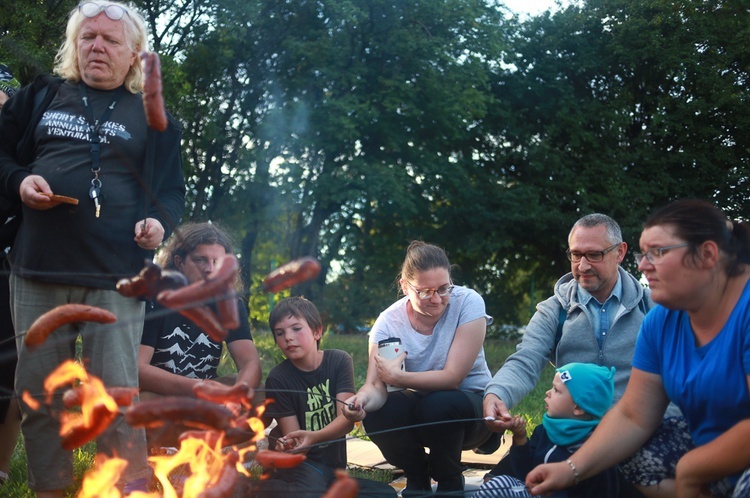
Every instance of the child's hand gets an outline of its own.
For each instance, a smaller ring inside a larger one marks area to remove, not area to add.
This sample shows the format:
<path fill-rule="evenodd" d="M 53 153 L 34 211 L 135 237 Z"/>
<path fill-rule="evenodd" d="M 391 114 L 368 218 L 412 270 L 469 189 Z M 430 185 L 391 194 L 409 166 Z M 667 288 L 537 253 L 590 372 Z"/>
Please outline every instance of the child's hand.
<path fill-rule="evenodd" d="M 300 446 L 300 442 L 294 438 L 290 438 L 288 434 L 287 436 L 282 437 L 277 440 L 276 447 L 276 451 L 293 451 L 296 447 Z"/>
<path fill-rule="evenodd" d="M 285 438 L 292 446 L 286 449 L 301 453 L 307 453 L 311 447 L 319 442 L 315 437 L 315 431 L 298 430 L 288 433 Z"/>
<path fill-rule="evenodd" d="M 365 408 L 366 400 L 362 399 L 362 397 L 356 395 L 349 398 L 345 401 L 346 405 L 343 406 L 342 413 L 347 419 L 353 422 L 357 422 L 361 421 L 365 418 L 366 414 Z"/>
<path fill-rule="evenodd" d="M 522 439 L 526 438 L 527 431 L 526 430 L 526 425 L 527 423 L 525 418 L 518 415 L 514 415 L 510 423 L 510 429 L 513 434 L 514 439 Z"/>

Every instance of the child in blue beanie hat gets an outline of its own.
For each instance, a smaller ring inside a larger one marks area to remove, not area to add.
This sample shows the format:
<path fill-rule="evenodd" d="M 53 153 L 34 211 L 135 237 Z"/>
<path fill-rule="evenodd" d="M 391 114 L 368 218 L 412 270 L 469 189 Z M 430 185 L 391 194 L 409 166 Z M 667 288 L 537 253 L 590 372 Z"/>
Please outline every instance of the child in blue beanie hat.
<path fill-rule="evenodd" d="M 524 484 L 527 473 L 541 463 L 567 461 L 570 455 L 581 446 L 594 430 L 613 402 L 615 369 L 588 363 L 570 363 L 557 369 L 552 384 L 545 397 L 546 412 L 541 425 L 537 426 L 529 440 L 526 435 L 526 419 L 516 415 L 513 420 L 513 443 L 508 457 L 514 474 L 496 476 L 482 485 L 474 498 L 533 498 Z M 557 498 L 616 498 L 619 492 L 617 469 L 613 467 L 597 475 L 552 495 Z M 576 470 L 571 464 L 571 469 L 575 474 Z"/>

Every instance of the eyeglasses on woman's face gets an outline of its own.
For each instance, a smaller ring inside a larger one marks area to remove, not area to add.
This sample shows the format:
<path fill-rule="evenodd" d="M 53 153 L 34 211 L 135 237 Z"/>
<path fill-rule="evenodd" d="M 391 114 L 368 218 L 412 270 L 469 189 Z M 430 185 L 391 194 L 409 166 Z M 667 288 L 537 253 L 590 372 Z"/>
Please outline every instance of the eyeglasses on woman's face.
<path fill-rule="evenodd" d="M 659 265 L 663 260 L 664 254 L 673 249 L 675 249 L 689 246 L 689 243 L 678 244 L 660 247 L 654 247 L 644 252 L 634 252 L 633 255 L 638 266 L 644 257 L 653 265 Z"/>
<path fill-rule="evenodd" d="M 454 284 L 447 284 L 440 287 L 436 289 L 419 289 L 414 286 L 410 282 L 406 281 L 406 282 L 415 292 L 419 298 L 425 300 L 430 299 L 436 292 L 438 296 L 443 297 L 449 296 L 454 288 Z"/>
<path fill-rule="evenodd" d="M 127 13 L 125 9 L 118 5 L 112 4 L 99 4 L 92 2 L 87 2 L 85 3 L 79 4 L 78 9 L 85 17 L 90 18 L 96 17 L 98 15 L 103 11 L 110 20 L 121 20 Z"/>
<path fill-rule="evenodd" d="M 570 249 L 566 250 L 566 255 L 569 261 L 576 263 L 580 262 L 583 257 L 585 257 L 589 263 L 597 262 L 601 262 L 606 254 L 616 249 L 622 242 L 619 242 L 601 251 L 590 251 L 586 252 L 572 251 Z"/>

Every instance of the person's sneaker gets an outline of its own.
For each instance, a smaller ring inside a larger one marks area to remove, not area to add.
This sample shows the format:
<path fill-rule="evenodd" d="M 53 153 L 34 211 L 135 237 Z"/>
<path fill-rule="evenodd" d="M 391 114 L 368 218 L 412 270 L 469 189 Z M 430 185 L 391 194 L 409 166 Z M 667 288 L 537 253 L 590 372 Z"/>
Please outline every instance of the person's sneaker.
<path fill-rule="evenodd" d="M 414 498 L 431 496 L 432 494 L 431 479 L 427 476 L 407 476 L 405 488 L 401 492 L 401 498 Z"/>
<path fill-rule="evenodd" d="M 463 474 L 462 475 L 438 481 L 435 497 L 463 496 L 464 494 L 465 480 Z"/>

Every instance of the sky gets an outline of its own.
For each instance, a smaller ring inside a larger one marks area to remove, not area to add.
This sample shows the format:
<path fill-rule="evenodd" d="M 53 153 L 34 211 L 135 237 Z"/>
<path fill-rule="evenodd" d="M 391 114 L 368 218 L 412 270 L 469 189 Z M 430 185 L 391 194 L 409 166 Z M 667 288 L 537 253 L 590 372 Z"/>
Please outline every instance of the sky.
<path fill-rule="evenodd" d="M 505 5 L 511 10 L 520 14 L 535 15 L 551 8 L 556 8 L 555 0 L 505 0 Z M 561 2 L 564 4 L 570 3 L 566 1 Z"/>

